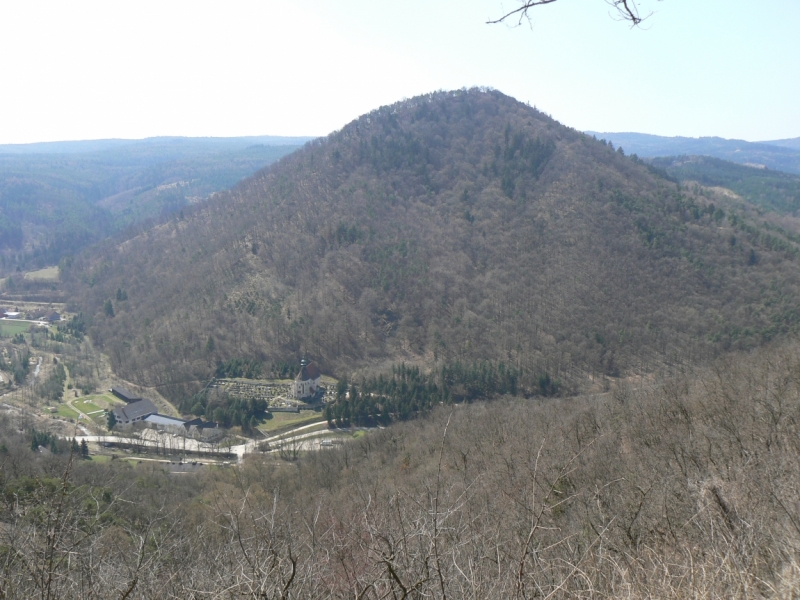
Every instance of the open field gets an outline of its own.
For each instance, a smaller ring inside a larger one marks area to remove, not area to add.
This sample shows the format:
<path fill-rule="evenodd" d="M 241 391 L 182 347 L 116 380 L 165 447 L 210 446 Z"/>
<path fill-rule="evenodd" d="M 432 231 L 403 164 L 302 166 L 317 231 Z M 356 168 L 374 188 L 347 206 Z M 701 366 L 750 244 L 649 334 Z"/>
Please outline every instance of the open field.
<path fill-rule="evenodd" d="M 103 409 L 88 400 L 79 400 L 74 401 L 73 405 L 78 408 L 84 413 L 88 414 L 99 411 Z"/>
<path fill-rule="evenodd" d="M 58 280 L 59 275 L 58 266 L 53 266 L 42 269 L 25 273 L 24 278 L 29 280 L 52 281 Z"/>
<path fill-rule="evenodd" d="M 298 414 L 296 413 L 273 413 L 273 418 L 266 421 L 258 428 L 262 431 L 270 433 L 274 433 L 280 430 L 289 428 L 303 424 L 309 424 L 318 421 L 323 421 L 322 414 L 311 411 L 304 411 Z"/>
<path fill-rule="evenodd" d="M 110 455 L 104 454 L 91 454 L 90 459 L 92 462 L 99 463 L 106 463 L 112 460 Z"/>
<path fill-rule="evenodd" d="M 27 321 L 19 321 L 2 319 L 4 320 L 0 320 L 0 334 L 4 337 L 11 337 L 19 333 L 26 333 L 32 324 Z"/>
<path fill-rule="evenodd" d="M 62 404 L 57 407 L 57 414 L 62 417 L 70 419 L 78 419 L 78 413 L 66 404 Z"/>
<path fill-rule="evenodd" d="M 102 410 L 117 406 L 124 404 L 124 402 L 114 396 L 110 393 L 102 393 L 81 397 L 75 400 L 74 404 L 86 413 L 98 410 Z"/>
<path fill-rule="evenodd" d="M 103 394 L 93 395 L 74 399 L 71 403 L 73 407 L 79 410 L 85 414 L 97 425 L 104 426 L 106 422 L 106 415 L 105 410 L 123 403 L 109 393 Z"/>
<path fill-rule="evenodd" d="M 85 414 L 97 425 L 105 426 L 107 417 L 105 411 L 91 404 L 83 405 L 74 404 L 74 406 L 79 408 Z"/>

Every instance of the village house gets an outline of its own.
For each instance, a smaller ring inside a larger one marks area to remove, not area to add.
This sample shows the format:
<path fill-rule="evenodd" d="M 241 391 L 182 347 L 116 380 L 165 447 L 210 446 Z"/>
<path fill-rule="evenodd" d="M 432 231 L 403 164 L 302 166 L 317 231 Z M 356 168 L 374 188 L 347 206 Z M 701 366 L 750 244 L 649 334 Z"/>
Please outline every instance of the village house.
<path fill-rule="evenodd" d="M 151 400 L 137 396 L 125 388 L 115 387 L 110 389 L 114 395 L 129 404 L 112 409 L 119 429 L 127 429 L 136 424 L 157 430 L 208 441 L 224 435 L 224 431 L 217 423 L 196 418 L 190 421 L 171 416 L 159 414 L 156 406 Z"/>
<path fill-rule="evenodd" d="M 139 422 L 150 416 L 158 413 L 158 409 L 150 399 L 142 399 L 121 407 L 114 408 L 113 411 L 118 427 L 125 428 L 129 427 L 135 423 Z"/>
<path fill-rule="evenodd" d="M 199 440 L 210 441 L 224 435 L 224 430 L 218 427 L 217 423 L 208 421 L 204 421 L 200 418 L 196 418 L 190 421 L 175 417 L 158 414 L 151 414 L 140 421 L 142 425 L 156 430 L 183 436 L 187 436 Z"/>
<path fill-rule="evenodd" d="M 204 421 L 200 418 L 198 418 L 185 422 L 184 425 L 189 436 L 198 439 L 209 441 L 221 437 L 225 432 L 220 428 L 216 422 L 210 421 Z"/>
<path fill-rule="evenodd" d="M 301 368 L 292 385 L 292 391 L 294 399 L 306 399 L 314 397 L 320 389 L 321 373 L 316 364 L 312 362 L 307 364 L 304 358 L 301 362 Z"/>

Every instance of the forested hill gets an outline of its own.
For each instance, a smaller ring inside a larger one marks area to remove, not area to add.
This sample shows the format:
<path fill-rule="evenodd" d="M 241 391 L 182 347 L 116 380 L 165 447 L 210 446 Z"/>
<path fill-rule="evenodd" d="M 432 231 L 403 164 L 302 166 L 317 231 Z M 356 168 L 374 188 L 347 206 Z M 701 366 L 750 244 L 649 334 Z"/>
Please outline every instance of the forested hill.
<path fill-rule="evenodd" d="M 227 192 L 126 239 L 108 240 L 62 273 L 81 297 L 94 339 L 108 353 L 119 376 L 143 384 L 177 384 L 209 377 L 219 362 L 236 357 L 277 363 L 307 355 L 329 372 L 343 374 L 405 361 L 425 365 L 504 361 L 533 378 L 546 373 L 568 388 L 596 385 L 606 376 L 618 377 L 696 361 L 730 347 L 754 345 L 797 327 L 800 284 L 800 248 L 792 232 L 770 228 L 744 208 L 729 208 L 723 199 L 682 190 L 655 170 L 496 91 L 473 90 L 425 95 L 371 112 L 324 139 L 316 140 Z"/>

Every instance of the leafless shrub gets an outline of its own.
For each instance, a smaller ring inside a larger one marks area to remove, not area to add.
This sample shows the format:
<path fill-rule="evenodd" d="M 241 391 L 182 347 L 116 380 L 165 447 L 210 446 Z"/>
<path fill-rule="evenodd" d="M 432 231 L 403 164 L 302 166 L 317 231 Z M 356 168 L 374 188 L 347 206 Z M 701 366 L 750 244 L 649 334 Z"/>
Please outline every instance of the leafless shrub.
<path fill-rule="evenodd" d="M 796 467 L 800 436 L 800 362 L 795 345 L 788 346 L 726 359 L 708 370 L 639 386 L 621 386 L 607 395 L 536 402 L 513 400 L 443 410 L 426 419 L 370 433 L 370 440 L 285 461 L 255 454 L 240 467 L 175 478 L 152 466 L 72 464 L 61 459 L 61 478 L 47 475 L 42 456 L 9 449 L 2 469 L 3 505 L 0 539 L 3 598 L 229 598 L 610 598 L 796 598 L 800 573 L 800 475 Z"/>

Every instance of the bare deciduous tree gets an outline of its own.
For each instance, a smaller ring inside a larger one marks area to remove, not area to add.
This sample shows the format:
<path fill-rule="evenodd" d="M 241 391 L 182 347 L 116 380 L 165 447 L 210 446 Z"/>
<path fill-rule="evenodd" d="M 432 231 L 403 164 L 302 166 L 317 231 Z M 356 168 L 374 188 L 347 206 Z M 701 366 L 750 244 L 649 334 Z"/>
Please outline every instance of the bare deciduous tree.
<path fill-rule="evenodd" d="M 637 3 L 633 0 L 605 0 L 607 4 L 613 7 L 619 19 L 628 22 L 633 26 L 637 26 L 653 13 L 648 13 L 643 16 Z M 537 6 L 554 3 L 558 0 L 522 0 L 520 6 L 503 14 L 502 16 L 496 19 L 488 21 L 489 24 L 495 24 L 509 21 L 510 20 L 516 20 L 517 24 L 521 24 L 523 20 L 530 18 L 529 11 Z"/>

